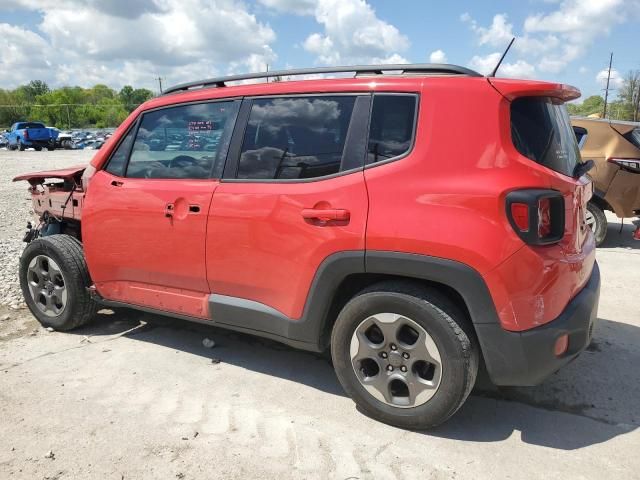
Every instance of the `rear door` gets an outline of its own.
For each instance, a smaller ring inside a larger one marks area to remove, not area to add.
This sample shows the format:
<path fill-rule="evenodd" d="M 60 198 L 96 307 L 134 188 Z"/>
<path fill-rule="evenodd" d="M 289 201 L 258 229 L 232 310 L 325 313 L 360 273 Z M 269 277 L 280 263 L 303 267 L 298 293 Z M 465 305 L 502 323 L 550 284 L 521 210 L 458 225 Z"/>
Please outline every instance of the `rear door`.
<path fill-rule="evenodd" d="M 313 278 L 322 262 L 334 253 L 354 250 L 364 253 L 368 201 L 363 172 L 366 149 L 366 133 L 370 104 L 370 95 L 333 95 L 286 96 L 245 99 L 239 116 L 245 121 L 237 126 L 223 179 L 215 192 L 209 216 L 206 252 L 207 258 L 207 274 L 211 291 L 218 295 L 258 303 L 252 304 L 292 319 L 300 319 Z M 246 324 L 251 321 L 238 315 L 234 320 L 239 326 L 268 331 L 269 326 Z M 216 321 L 216 305 L 214 299 L 212 315 Z"/>
<path fill-rule="evenodd" d="M 91 180 L 83 212 L 83 242 L 92 278 L 100 294 L 112 300 L 204 318 L 208 317 L 207 300 L 209 290 L 205 266 L 205 245 L 207 218 L 212 196 L 218 184 L 219 171 L 224 159 L 240 101 L 221 101 L 174 106 L 147 112 L 127 134 L 110 159 L 105 169 L 96 173 Z"/>

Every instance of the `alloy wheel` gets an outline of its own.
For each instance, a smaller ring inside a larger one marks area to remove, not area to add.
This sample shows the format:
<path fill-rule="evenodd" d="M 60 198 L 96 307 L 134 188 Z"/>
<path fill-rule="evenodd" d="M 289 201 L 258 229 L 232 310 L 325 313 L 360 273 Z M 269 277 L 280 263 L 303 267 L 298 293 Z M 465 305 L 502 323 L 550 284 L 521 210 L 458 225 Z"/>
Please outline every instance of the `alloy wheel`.
<path fill-rule="evenodd" d="M 46 315 L 50 317 L 56 317 L 62 314 L 67 304 L 68 294 L 63 273 L 57 263 L 52 259 L 45 255 L 37 255 L 30 261 L 27 272 L 27 279 L 30 295 L 36 307 Z"/>
<path fill-rule="evenodd" d="M 405 316 L 394 313 L 380 313 L 371 316 L 362 321 L 355 330 L 351 339 L 350 350 L 351 363 L 357 378 L 363 387 L 376 399 L 388 405 L 401 408 L 417 407 L 427 402 L 434 396 L 441 382 L 443 369 L 440 352 L 431 335 L 415 321 Z"/>

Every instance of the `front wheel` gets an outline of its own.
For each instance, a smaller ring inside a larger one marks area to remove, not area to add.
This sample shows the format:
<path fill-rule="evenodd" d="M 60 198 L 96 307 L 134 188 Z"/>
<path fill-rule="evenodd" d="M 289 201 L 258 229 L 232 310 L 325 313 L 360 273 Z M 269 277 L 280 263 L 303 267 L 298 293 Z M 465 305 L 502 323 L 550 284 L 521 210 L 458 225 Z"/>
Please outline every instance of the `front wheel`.
<path fill-rule="evenodd" d="M 80 242 L 70 235 L 52 235 L 37 239 L 28 244 L 20 258 L 20 284 L 26 304 L 32 313 L 43 326 L 63 331 L 70 330 L 87 323 L 94 317 L 97 310 L 96 305 L 88 292 L 91 282 Z"/>
<path fill-rule="evenodd" d="M 587 206 L 587 210 L 585 214 L 586 218 L 585 219 L 586 223 L 593 231 L 596 246 L 600 246 L 604 241 L 607 233 L 608 223 L 603 210 L 599 206 L 592 202 L 588 202 Z"/>
<path fill-rule="evenodd" d="M 422 287 L 409 282 L 396 281 L 378 284 L 362 292 L 347 303 L 339 315 L 333 330 L 331 343 L 333 364 L 343 388 L 366 414 L 383 422 L 404 428 L 417 429 L 431 428 L 445 421 L 455 413 L 465 401 L 474 385 L 478 369 L 479 353 L 475 336 L 464 314 L 445 296 L 436 290 Z"/>

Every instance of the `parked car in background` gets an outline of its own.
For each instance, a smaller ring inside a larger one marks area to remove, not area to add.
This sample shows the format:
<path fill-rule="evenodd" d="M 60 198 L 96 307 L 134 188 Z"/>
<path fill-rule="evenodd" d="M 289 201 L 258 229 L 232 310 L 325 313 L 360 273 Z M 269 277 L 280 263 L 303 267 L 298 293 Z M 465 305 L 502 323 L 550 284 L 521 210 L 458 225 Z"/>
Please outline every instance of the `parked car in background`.
<path fill-rule="evenodd" d="M 4 133 L 0 133 L 0 148 L 7 148 L 8 146 L 8 141 Z"/>
<path fill-rule="evenodd" d="M 587 223 L 593 228 L 597 246 L 603 243 L 607 233 L 607 220 L 604 214 L 605 210 L 613 211 L 620 219 L 640 215 L 640 123 L 591 118 L 572 117 L 571 122 L 584 160 L 594 160 L 595 166 L 589 173 L 594 183 L 594 195 L 588 204 L 587 215 Z"/>
<path fill-rule="evenodd" d="M 57 129 L 46 127 L 43 123 L 37 122 L 16 122 L 7 133 L 8 144 L 10 149 L 24 150 L 27 148 L 34 148 L 39 151 L 43 148 L 50 150 L 55 150 L 58 133 Z"/>
<path fill-rule="evenodd" d="M 56 148 L 68 149 L 72 149 L 73 147 L 72 132 L 68 131 L 59 132 L 56 144 Z"/>

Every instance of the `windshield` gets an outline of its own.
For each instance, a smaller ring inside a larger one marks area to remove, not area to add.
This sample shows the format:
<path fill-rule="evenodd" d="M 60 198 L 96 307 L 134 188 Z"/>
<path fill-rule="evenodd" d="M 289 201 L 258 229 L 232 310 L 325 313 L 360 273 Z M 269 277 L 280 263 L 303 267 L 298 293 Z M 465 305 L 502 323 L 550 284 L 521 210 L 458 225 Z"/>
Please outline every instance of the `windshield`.
<path fill-rule="evenodd" d="M 516 148 L 521 154 L 538 163 L 565 175 L 572 176 L 575 166 L 580 160 L 580 155 L 576 139 L 565 105 L 549 97 L 522 97 L 513 101 L 511 105 L 511 126 L 512 140 Z"/>

